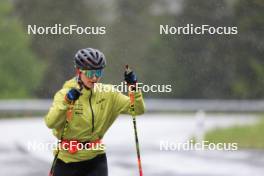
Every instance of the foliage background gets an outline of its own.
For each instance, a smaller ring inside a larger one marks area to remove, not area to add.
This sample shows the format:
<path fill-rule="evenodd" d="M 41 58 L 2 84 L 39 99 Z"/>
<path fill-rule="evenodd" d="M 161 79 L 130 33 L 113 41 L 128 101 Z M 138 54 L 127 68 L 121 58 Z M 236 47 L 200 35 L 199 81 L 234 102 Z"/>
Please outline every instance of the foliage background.
<path fill-rule="evenodd" d="M 146 84 L 172 84 L 172 93 L 146 93 L 145 97 L 160 98 L 197 98 L 220 99 L 260 99 L 264 97 L 264 61 L 263 56 L 264 48 L 263 39 L 264 21 L 264 0 L 202 0 L 198 1 L 192 0 L 177 1 L 147 0 L 143 1 L 135 0 L 124 1 L 120 0 L 81 0 L 77 1 L 67 0 L 54 1 L 50 0 L 17 0 L 13 1 L 3 0 L 0 4 L 0 51 L 1 55 L 0 66 L 0 98 L 51 98 L 62 85 L 64 81 L 74 76 L 73 57 L 76 51 L 80 48 L 91 47 L 98 48 L 105 53 L 108 63 L 103 82 L 115 84 L 123 80 L 123 66 L 128 63 L 135 69 L 140 81 Z M 239 30 L 238 35 L 159 35 L 159 24 L 166 24 L 173 26 L 184 26 L 189 23 L 196 25 L 206 24 L 216 26 L 237 26 Z M 27 35 L 27 24 L 33 24 L 44 26 L 52 26 L 57 23 L 65 26 L 75 24 L 82 26 L 107 26 L 107 35 Z"/>

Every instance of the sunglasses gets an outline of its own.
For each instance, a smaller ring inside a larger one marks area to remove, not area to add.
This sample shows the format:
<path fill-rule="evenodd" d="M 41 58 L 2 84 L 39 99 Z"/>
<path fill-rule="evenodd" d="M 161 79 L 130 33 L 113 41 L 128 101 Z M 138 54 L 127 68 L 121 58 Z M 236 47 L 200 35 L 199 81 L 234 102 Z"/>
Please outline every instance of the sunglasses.
<path fill-rule="evenodd" d="M 98 70 L 80 70 L 85 76 L 89 78 L 93 78 L 95 75 L 97 78 L 102 77 L 103 71 L 104 70 L 100 69 Z"/>

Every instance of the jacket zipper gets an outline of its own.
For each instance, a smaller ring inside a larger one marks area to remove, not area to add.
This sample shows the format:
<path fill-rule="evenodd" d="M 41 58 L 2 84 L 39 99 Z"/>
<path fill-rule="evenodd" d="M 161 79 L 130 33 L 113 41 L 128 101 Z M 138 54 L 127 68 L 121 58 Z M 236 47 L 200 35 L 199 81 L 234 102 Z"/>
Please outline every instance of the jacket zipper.
<path fill-rule="evenodd" d="M 89 101 L 90 109 L 92 113 L 92 134 L 94 131 L 94 122 L 95 118 L 94 120 L 94 114 L 91 102 L 92 94 L 93 94 L 91 89 L 91 95 L 90 93 Z"/>

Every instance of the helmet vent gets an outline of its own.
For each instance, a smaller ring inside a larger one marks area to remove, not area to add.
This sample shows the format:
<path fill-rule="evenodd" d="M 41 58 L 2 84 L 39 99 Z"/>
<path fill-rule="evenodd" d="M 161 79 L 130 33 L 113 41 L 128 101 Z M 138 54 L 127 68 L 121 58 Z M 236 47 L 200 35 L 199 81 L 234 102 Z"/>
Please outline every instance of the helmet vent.
<path fill-rule="evenodd" d="M 94 57 L 95 57 L 93 53 L 91 51 L 90 54 Z"/>

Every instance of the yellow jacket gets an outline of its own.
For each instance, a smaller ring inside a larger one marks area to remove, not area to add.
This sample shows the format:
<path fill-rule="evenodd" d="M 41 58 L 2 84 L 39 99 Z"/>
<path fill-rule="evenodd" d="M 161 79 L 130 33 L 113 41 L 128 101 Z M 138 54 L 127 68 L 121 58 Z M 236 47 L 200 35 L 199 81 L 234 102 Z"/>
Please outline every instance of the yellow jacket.
<path fill-rule="evenodd" d="M 130 109 L 130 102 L 129 97 L 113 89 L 113 86 L 99 83 L 97 87 L 101 87 L 101 91 L 97 91 L 94 89 L 89 90 L 85 89 L 82 90 L 82 94 L 79 99 L 75 103 L 73 107 L 73 114 L 71 119 L 68 124 L 68 126 L 65 130 L 63 137 L 66 140 L 77 140 L 81 142 L 90 141 L 94 141 L 102 138 L 108 129 L 112 124 L 118 116 L 120 114 L 131 114 Z M 53 134 L 60 140 L 62 133 L 64 125 L 66 121 L 66 113 L 69 107 L 69 105 L 65 102 L 64 98 L 68 91 L 72 88 L 77 88 L 79 87 L 76 79 L 71 79 L 65 83 L 62 89 L 55 94 L 53 104 L 45 118 L 45 122 L 47 126 L 53 130 Z M 63 150 L 60 150 L 58 157 L 65 162 L 75 162 L 92 159 L 99 154 L 105 153 L 102 148 L 94 150 L 79 150 L 76 154 L 71 154 L 67 151 Z M 135 115 L 139 115 L 143 114 L 145 109 L 144 104 L 143 98 L 141 92 L 135 92 Z"/>

